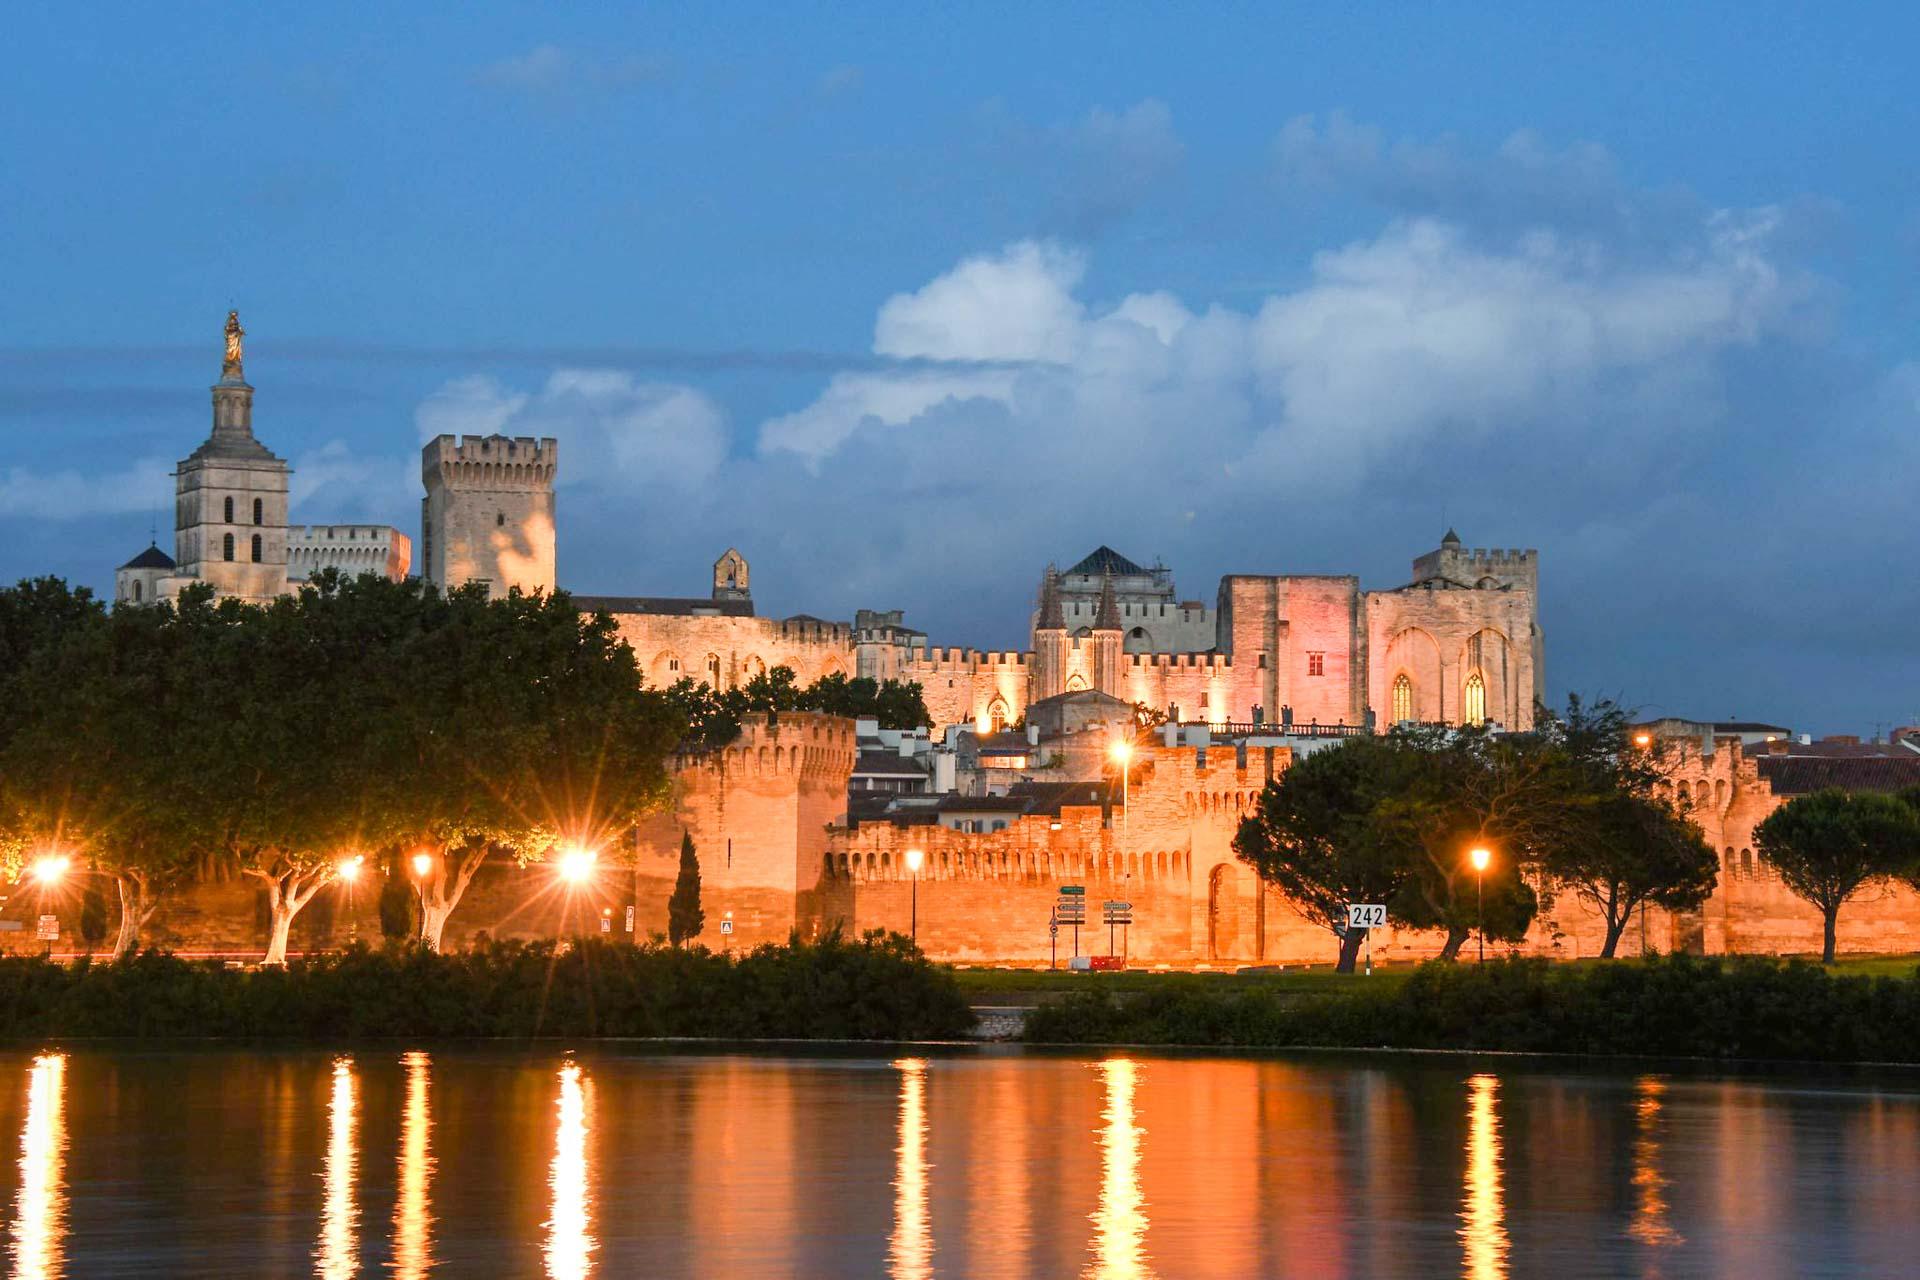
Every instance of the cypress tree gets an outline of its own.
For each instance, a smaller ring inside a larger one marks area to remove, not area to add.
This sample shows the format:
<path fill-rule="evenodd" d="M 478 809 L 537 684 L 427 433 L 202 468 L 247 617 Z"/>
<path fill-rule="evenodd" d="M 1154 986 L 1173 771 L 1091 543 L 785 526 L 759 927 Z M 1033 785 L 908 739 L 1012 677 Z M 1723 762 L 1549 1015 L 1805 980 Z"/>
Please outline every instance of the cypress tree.
<path fill-rule="evenodd" d="M 668 939 L 677 946 L 696 938 L 704 927 L 704 915 L 700 900 L 700 872 L 694 844 L 689 832 L 683 832 L 678 875 L 668 906 Z"/>

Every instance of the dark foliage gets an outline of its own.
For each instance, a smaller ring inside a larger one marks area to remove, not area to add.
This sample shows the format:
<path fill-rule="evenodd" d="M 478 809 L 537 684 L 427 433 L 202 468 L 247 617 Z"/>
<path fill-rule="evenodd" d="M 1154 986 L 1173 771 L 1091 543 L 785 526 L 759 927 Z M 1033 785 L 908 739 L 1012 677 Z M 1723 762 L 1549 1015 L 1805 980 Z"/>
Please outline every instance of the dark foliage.
<path fill-rule="evenodd" d="M 698 859 L 690 832 L 683 832 L 678 871 L 675 886 L 668 903 L 668 933 L 670 942 L 676 947 L 697 938 L 704 928 L 704 914 L 701 904 L 701 885 Z"/>
<path fill-rule="evenodd" d="M 845 676 L 837 673 L 823 677 L 810 686 L 798 686 L 792 668 L 777 666 L 739 686 L 722 691 L 684 677 L 663 692 L 687 722 L 686 746 L 697 751 L 725 746 L 738 735 L 744 717 L 752 714 L 811 711 L 854 718 L 874 717 L 883 728 L 911 729 L 928 725 L 931 720 L 918 683 Z"/>
<path fill-rule="evenodd" d="M 361 948 L 249 972 L 148 951 L 114 963 L 63 965 L 40 958 L 0 957 L 0 1037 L 228 1037 L 331 1040 L 374 1037 L 670 1036 L 870 1040 L 949 1038 L 964 1032 L 974 1020 L 951 974 L 929 962 L 905 937 L 874 932 L 854 941 L 832 934 L 816 943 L 765 946 L 738 958 L 696 949 L 632 945 L 590 938 L 567 943 L 500 943 L 465 953 L 439 955 L 416 945 Z"/>
<path fill-rule="evenodd" d="M 1029 1043 L 1124 1043 L 1235 1047 L 1367 1047 L 1841 1062 L 1920 1062 L 1920 971 L 1903 978 L 1835 975 L 1809 962 L 1756 958 L 1697 958 L 1683 955 L 1631 963 L 1574 966 L 1530 958 L 1464 966 L 1430 962 L 1400 985 L 1358 986 L 1353 994 L 1303 997 L 1261 990 L 1151 992 L 1129 1000 L 1091 991 L 1036 1011 L 1025 1029 Z"/>

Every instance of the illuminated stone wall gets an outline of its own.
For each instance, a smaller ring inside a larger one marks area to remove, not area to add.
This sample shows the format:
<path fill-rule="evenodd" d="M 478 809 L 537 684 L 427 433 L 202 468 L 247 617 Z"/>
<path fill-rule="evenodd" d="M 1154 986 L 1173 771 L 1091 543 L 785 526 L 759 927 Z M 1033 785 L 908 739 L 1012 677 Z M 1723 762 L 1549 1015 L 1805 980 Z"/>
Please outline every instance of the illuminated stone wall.
<path fill-rule="evenodd" d="M 445 590 L 479 579 L 489 583 L 492 596 L 503 597 L 514 586 L 528 593 L 557 586 L 554 481 L 557 465 L 557 442 L 552 438 L 460 437 L 441 435 L 422 447 L 422 478 L 426 493 L 422 503 L 421 576 Z"/>
<path fill-rule="evenodd" d="M 612 613 L 622 638 L 631 646 L 649 687 L 665 688 L 684 676 L 724 690 L 744 683 L 774 667 L 783 665 L 793 670 L 798 684 L 807 685 L 828 674 L 853 674 L 854 654 L 850 628 L 846 624 L 718 614 L 616 612 Z"/>

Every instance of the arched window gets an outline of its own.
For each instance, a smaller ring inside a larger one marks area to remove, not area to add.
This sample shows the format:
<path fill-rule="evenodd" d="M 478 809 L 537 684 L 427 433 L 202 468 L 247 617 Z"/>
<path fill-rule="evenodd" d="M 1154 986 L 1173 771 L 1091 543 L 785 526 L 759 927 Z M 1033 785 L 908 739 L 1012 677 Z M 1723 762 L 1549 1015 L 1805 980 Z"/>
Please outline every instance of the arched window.
<path fill-rule="evenodd" d="M 223 552 L 224 560 L 230 562 L 235 559 L 235 538 L 232 533 L 228 533 L 223 536 Z"/>
<path fill-rule="evenodd" d="M 264 524 L 263 513 L 264 515 L 263 500 L 259 498 L 253 499 L 253 524 L 257 526 Z"/>
<path fill-rule="evenodd" d="M 1391 718 L 1394 723 L 1413 720 L 1413 691 L 1410 678 L 1403 673 L 1397 676 L 1392 687 Z"/>
<path fill-rule="evenodd" d="M 1481 674 L 1476 671 L 1469 676 L 1466 682 L 1464 694 L 1464 719 L 1467 724 L 1478 726 L 1486 721 L 1486 688 Z"/>
<path fill-rule="evenodd" d="M 253 563 L 260 563 L 262 559 L 262 537 L 258 534 L 251 536 L 251 558 Z"/>
<path fill-rule="evenodd" d="M 705 668 L 707 676 L 707 683 L 715 690 L 720 690 L 720 681 L 721 661 L 717 654 L 710 653 L 705 659 Z"/>
<path fill-rule="evenodd" d="M 1753 862 L 1751 850 L 1744 847 L 1740 852 L 1740 877 L 1749 880 L 1753 879 Z"/>
<path fill-rule="evenodd" d="M 224 499 L 224 507 L 223 522 L 231 524 L 234 519 L 234 504 L 232 496 L 229 496 Z"/>
<path fill-rule="evenodd" d="M 132 598 L 135 603 L 140 602 L 142 598 L 142 583 L 137 579 L 132 582 Z"/>

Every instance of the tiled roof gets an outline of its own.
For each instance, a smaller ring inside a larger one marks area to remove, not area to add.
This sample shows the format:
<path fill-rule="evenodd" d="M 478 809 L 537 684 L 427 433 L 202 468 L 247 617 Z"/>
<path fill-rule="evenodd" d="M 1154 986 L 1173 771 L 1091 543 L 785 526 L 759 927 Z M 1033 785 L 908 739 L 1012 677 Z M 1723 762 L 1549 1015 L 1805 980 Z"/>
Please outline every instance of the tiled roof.
<path fill-rule="evenodd" d="M 1050 782 L 1026 781 L 1014 784 L 1008 790 L 1010 796 L 1025 798 L 1031 802 L 1030 812 L 1058 816 L 1063 806 L 1097 807 L 1102 804 L 1109 785 L 1103 781 Z"/>
<path fill-rule="evenodd" d="M 923 778 L 927 775 L 927 769 L 918 761 L 900 756 L 896 751 L 861 751 L 856 760 L 852 773 L 858 776 L 891 776 Z"/>
<path fill-rule="evenodd" d="M 1103 544 L 1068 570 L 1068 574 L 1095 576 L 1103 575 L 1126 576 L 1146 576 L 1150 571 Z"/>
<path fill-rule="evenodd" d="M 1793 796 L 1830 788 L 1859 792 L 1895 792 L 1920 784 L 1920 754 L 1904 758 L 1886 757 L 1812 757 L 1783 755 L 1763 756 L 1756 761 L 1760 776 L 1769 781 L 1776 796 Z"/>
<path fill-rule="evenodd" d="M 123 569 L 172 569 L 177 567 L 175 561 L 154 544 L 121 567 Z"/>
<path fill-rule="evenodd" d="M 1031 802 L 1027 797 L 1010 795 L 966 796 L 954 794 L 940 796 L 938 810 L 943 813 L 965 812 L 1024 813 L 1028 811 Z"/>
<path fill-rule="evenodd" d="M 577 608 L 586 613 L 674 615 L 683 616 L 712 615 L 735 617 L 753 617 L 753 604 L 747 600 L 718 600 L 702 597 L 684 598 L 574 595 L 573 600 Z"/>

